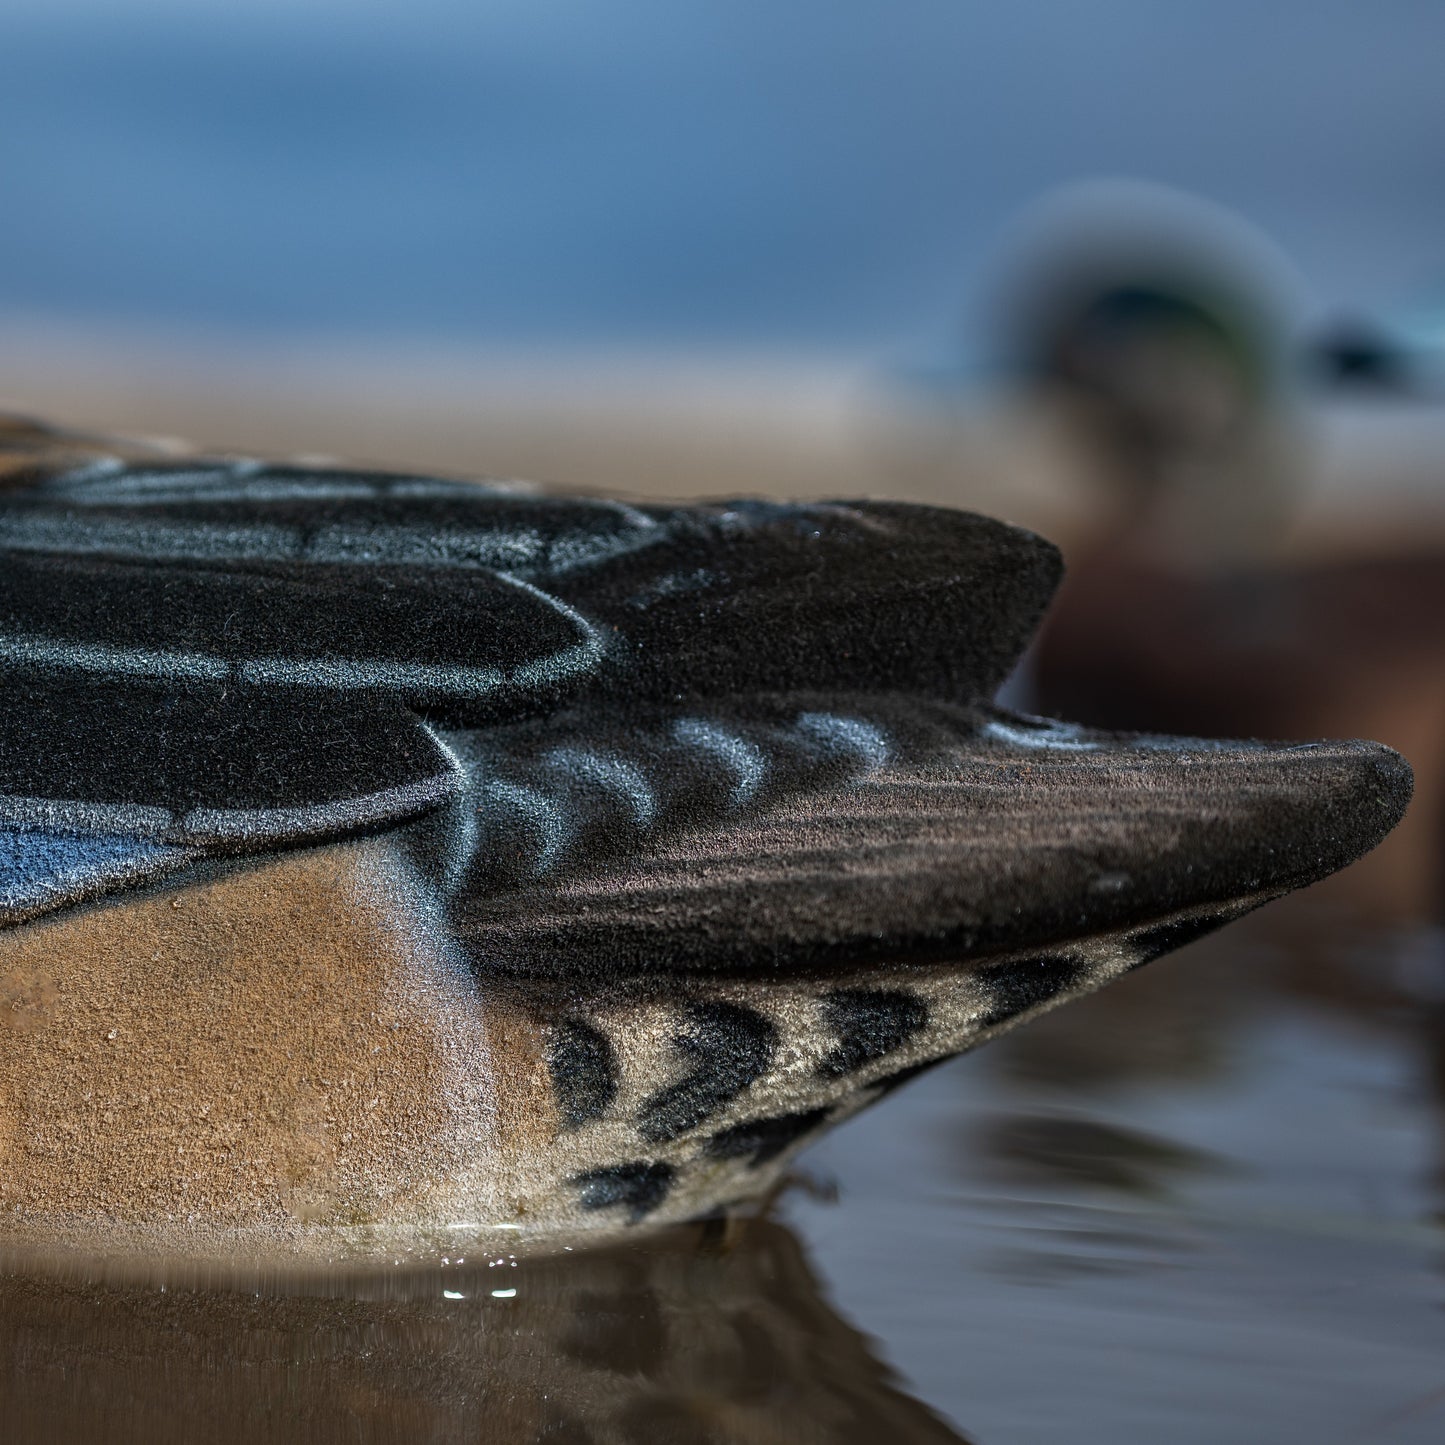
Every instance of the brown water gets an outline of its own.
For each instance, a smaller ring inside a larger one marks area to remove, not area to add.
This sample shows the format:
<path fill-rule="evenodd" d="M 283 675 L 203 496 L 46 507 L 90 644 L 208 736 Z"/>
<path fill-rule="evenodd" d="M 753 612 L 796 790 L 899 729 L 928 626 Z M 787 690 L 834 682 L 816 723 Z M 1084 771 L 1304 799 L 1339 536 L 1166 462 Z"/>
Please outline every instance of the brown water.
<path fill-rule="evenodd" d="M 672 1231 L 605 1252 L 526 1261 L 472 1259 L 426 1275 L 331 1281 L 324 1292 L 100 1284 L 76 1261 L 58 1275 L 0 1278 L 0 1416 L 5 1441 L 280 1441 L 859 1442 L 1435 1441 L 1445 1437 L 1445 939 L 1429 930 L 1355 925 L 1324 892 L 1275 908 L 919 1080 L 806 1155 L 807 1172 L 760 1222 Z"/>

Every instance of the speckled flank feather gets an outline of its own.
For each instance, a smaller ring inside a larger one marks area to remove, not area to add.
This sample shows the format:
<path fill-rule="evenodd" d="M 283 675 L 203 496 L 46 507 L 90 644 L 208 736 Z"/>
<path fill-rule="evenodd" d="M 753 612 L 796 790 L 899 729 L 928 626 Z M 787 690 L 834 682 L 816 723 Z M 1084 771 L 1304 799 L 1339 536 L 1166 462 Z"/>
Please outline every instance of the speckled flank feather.
<path fill-rule="evenodd" d="M 556 998 L 519 995 L 500 1007 L 534 1019 L 546 1036 L 551 1089 L 532 1100 L 552 1142 L 532 1156 L 535 1174 L 517 1181 L 521 1218 L 561 1228 L 613 1228 L 620 1222 L 690 1219 L 743 1202 L 769 1187 L 810 1140 L 937 1063 L 979 1045 L 1057 1005 L 1100 988 L 1169 948 L 1214 929 L 1267 900 L 1263 897 L 1177 915 L 1151 927 L 1082 938 L 1054 951 L 1009 953 L 968 967 L 919 966 L 858 970 L 830 978 L 779 983 L 764 991 L 745 983 L 692 982 L 677 995 L 622 997 L 558 1016 Z"/>

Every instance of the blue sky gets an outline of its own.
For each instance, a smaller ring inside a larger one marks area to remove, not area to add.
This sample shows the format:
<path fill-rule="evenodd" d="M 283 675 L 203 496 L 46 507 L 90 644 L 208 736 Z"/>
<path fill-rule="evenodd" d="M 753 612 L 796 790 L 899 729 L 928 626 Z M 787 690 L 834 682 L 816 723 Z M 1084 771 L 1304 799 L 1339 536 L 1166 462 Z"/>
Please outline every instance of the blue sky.
<path fill-rule="evenodd" d="M 1018 211 L 1054 186 L 1088 176 L 1128 176 L 1176 186 L 1237 211 L 1275 240 L 1323 302 L 1380 306 L 1429 291 L 1445 276 L 1445 6 L 1408 0 L 1216 0 L 1208 6 L 1165 0 L 1014 0 L 988 5 L 915 0 L 613 0 L 575 4 L 251 0 L 243 6 L 158 0 L 8 0 L 0 17 L 0 316 L 479 342 L 598 341 L 762 342 L 844 348 L 876 345 L 968 308 Z"/>

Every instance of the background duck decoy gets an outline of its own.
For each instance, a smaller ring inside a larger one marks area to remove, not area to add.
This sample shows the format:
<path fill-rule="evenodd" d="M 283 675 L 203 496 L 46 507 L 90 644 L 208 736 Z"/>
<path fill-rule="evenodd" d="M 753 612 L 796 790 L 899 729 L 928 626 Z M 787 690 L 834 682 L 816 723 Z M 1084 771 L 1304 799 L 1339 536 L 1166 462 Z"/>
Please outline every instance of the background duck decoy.
<path fill-rule="evenodd" d="M 162 1250 L 207 1258 L 395 1258 L 503 1233 L 524 1245 L 707 1214 L 766 1193 L 803 1142 L 928 1066 L 1353 860 L 1399 820 L 1411 784 L 1398 756 L 1367 742 L 1269 746 L 1101 733 L 1007 713 L 989 701 L 1027 644 L 1060 575 L 1056 551 L 1035 536 L 968 513 L 882 503 L 641 505 L 418 477 L 113 447 L 15 421 L 0 434 L 0 665 L 6 682 L 0 728 L 0 982 L 10 1038 L 1 1054 L 7 1236 L 16 1247 L 71 1239 L 119 1256 Z"/>
<path fill-rule="evenodd" d="M 1060 524 L 1070 572 L 1027 669 L 1031 706 L 1097 726 L 1240 736 L 1364 735 L 1382 739 L 1410 755 L 1416 771 L 1417 802 L 1405 827 L 1352 879 L 1357 897 L 1395 917 L 1437 916 L 1445 890 L 1445 660 L 1439 638 L 1445 579 L 1433 448 L 1421 456 L 1423 478 L 1389 480 L 1392 453 L 1413 455 L 1408 428 L 1430 418 L 1430 317 L 1308 324 L 1291 268 L 1245 222 L 1195 198 L 1139 186 L 1092 185 L 1064 192 L 1042 206 L 1011 252 L 993 347 L 1011 393 L 1037 431 L 1053 424 L 1067 440 L 1068 484 L 1080 501 L 1072 524 Z M 1337 494 L 1345 431 L 1392 421 L 1396 437 L 1374 429 L 1367 484 L 1355 478 L 1353 506 Z"/>
<path fill-rule="evenodd" d="M 1125 256 L 1103 277 L 1085 272 L 1056 287 L 1063 298 L 1036 316 L 1027 386 L 1050 395 L 1073 416 L 1076 446 L 1089 457 L 1101 506 L 1069 546 L 1069 577 L 1033 657 L 1034 705 L 1100 726 L 1193 730 L 1214 736 L 1370 735 L 1405 750 L 1416 767 L 1417 802 L 1407 825 L 1356 879 L 1373 908 L 1409 918 L 1438 916 L 1445 897 L 1445 661 L 1437 623 L 1445 607 L 1445 553 L 1429 513 L 1422 510 L 1406 534 L 1362 515 L 1346 536 L 1317 540 L 1311 550 L 1295 538 L 1306 430 L 1282 328 L 1270 321 L 1267 295 L 1232 291 L 1217 258 L 1186 268 L 1120 271 L 1138 260 Z M 1358 329 L 1324 334 L 1307 354 L 1310 381 L 1371 388 L 1401 406 L 1409 394 L 1406 364 Z"/>

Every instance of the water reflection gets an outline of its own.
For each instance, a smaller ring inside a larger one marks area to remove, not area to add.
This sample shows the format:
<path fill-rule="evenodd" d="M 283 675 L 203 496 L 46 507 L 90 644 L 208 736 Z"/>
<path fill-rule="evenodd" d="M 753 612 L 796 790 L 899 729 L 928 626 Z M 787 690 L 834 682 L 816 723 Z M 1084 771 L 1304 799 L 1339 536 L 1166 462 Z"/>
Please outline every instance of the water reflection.
<path fill-rule="evenodd" d="M 1166 1198 L 1173 1192 L 1171 1181 L 1226 1168 L 1224 1162 L 1214 1155 L 1141 1130 L 1089 1118 L 1039 1114 L 1000 1116 L 978 1132 L 975 1146 L 1008 1166 L 1004 1176 L 1026 1183 L 1030 1182 L 1106 1191 L 1152 1199 Z"/>
<path fill-rule="evenodd" d="M 795 1235 L 778 1223 L 750 1219 L 728 1227 L 679 1227 L 627 1248 L 519 1262 L 477 1263 L 420 1276 L 335 1282 L 326 1295 L 119 1284 L 25 1275 L 0 1277 L 0 1410 L 8 1440 L 207 1441 L 453 1441 L 711 1445 L 814 1441 L 816 1445 L 958 1445 L 963 1438 L 900 1388 L 864 1338 L 831 1309 Z"/>
<path fill-rule="evenodd" d="M 1091 1104 L 1105 1108 L 1134 1091 L 1187 1090 L 1223 1100 L 1240 1087 L 1258 1031 L 1284 1020 L 1306 1027 L 1348 1031 L 1339 1041 L 1345 1056 L 1377 1052 L 1397 1061 L 1416 1105 L 1433 1116 L 1439 1145 L 1426 1171 L 1442 1218 L 1445 1208 L 1445 931 L 1405 924 L 1371 926 L 1334 902 L 1328 884 L 1237 923 L 1229 934 L 1195 943 L 1182 955 L 1008 1036 L 993 1062 L 1009 1105 L 972 1128 L 965 1145 L 970 1159 L 993 1160 L 997 1177 L 1014 1182 L 1167 1201 L 1184 1185 L 1236 1171 L 1227 1146 L 1249 1131 L 1244 1119 L 1235 1120 L 1218 1153 L 1079 1111 Z"/>

